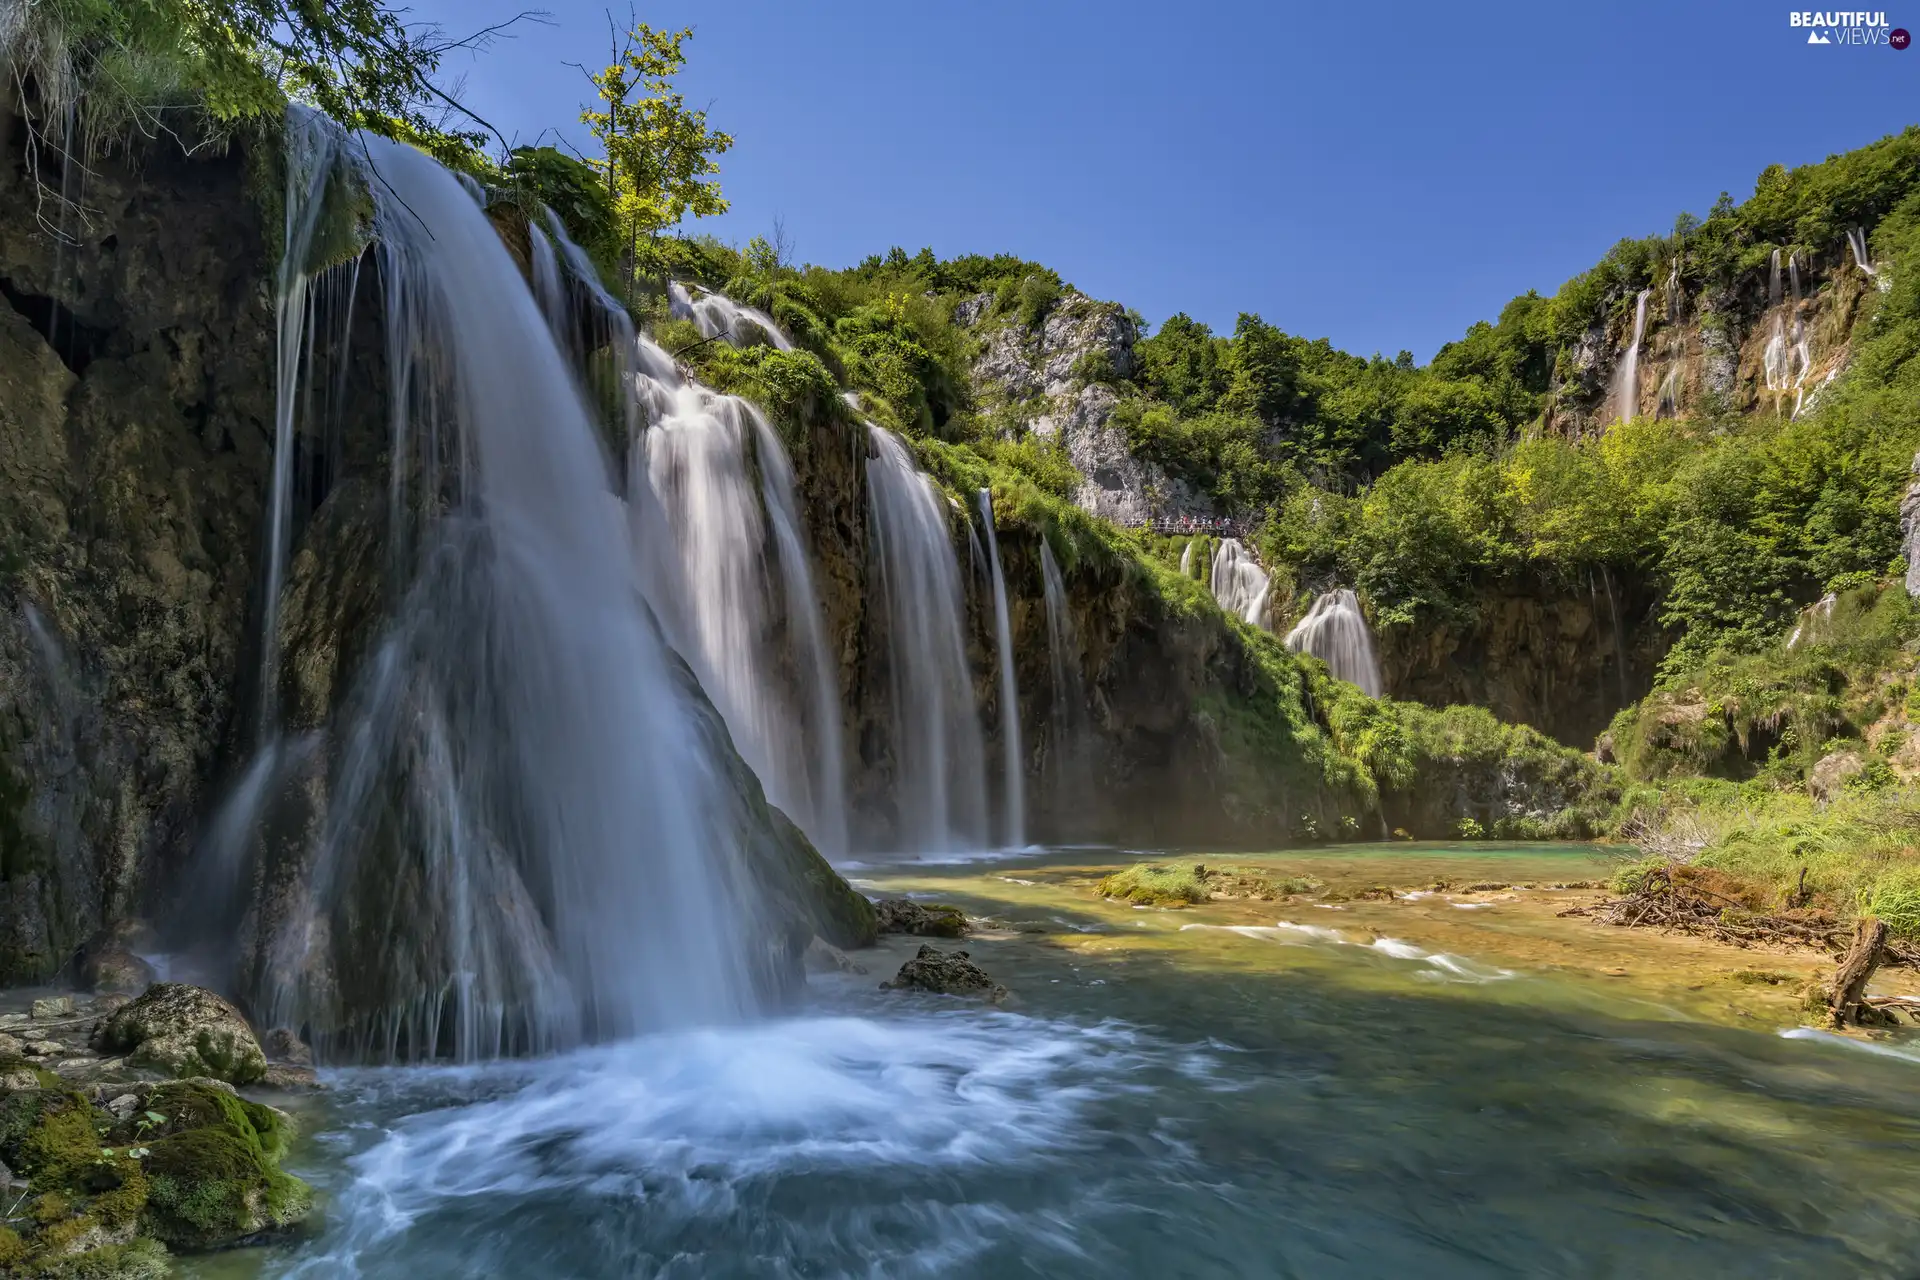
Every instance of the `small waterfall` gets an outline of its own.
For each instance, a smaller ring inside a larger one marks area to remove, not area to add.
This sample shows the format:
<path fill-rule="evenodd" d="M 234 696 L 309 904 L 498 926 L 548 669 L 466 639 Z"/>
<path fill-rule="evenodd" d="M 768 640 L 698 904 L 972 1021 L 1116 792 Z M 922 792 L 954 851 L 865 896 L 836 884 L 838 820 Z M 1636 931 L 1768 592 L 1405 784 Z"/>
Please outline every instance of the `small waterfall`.
<path fill-rule="evenodd" d="M 693 297 L 689 287 L 679 282 L 669 282 L 669 309 L 672 317 L 693 320 L 704 338 L 723 339 L 736 346 L 749 345 L 756 330 L 780 351 L 791 350 L 793 344 L 765 312 L 739 303 L 720 294 L 703 292 L 698 298 Z"/>
<path fill-rule="evenodd" d="M 1091 742 L 1088 721 L 1088 704 L 1076 631 L 1066 597 L 1063 579 L 1049 543 L 1042 538 L 1041 555 L 1044 596 L 1047 617 L 1052 700 L 1049 721 L 1050 753 L 1056 829 L 1068 836 L 1087 834 L 1070 826 L 1070 818 L 1083 812 L 1092 797 L 1087 755 Z"/>
<path fill-rule="evenodd" d="M 1682 309 L 1681 252 L 1677 238 L 1667 280 L 1667 316 L 1670 324 L 1676 324 L 1680 321 Z"/>
<path fill-rule="evenodd" d="M 1612 411 L 1614 419 L 1622 422 L 1630 420 L 1638 414 L 1638 383 L 1640 350 L 1644 332 L 1650 289 L 1643 289 L 1637 294 L 1632 336 L 1624 358 L 1616 369 L 1612 392 Z"/>
<path fill-rule="evenodd" d="M 1196 540 L 1190 538 L 1183 549 L 1179 563 L 1179 572 L 1182 577 L 1192 577 L 1192 565 Z"/>
<path fill-rule="evenodd" d="M 1334 677 L 1356 685 L 1370 697 L 1381 697 L 1385 686 L 1376 659 L 1370 630 L 1353 591 L 1342 587 L 1322 594 L 1314 602 L 1306 616 L 1290 631 L 1283 642 L 1289 650 L 1311 654 L 1325 662 Z"/>
<path fill-rule="evenodd" d="M 998 546 L 991 492 L 983 487 L 977 495 L 983 526 L 994 594 L 1000 694 L 1000 718 L 1003 740 L 1006 819 L 1006 848 L 1022 848 L 1026 842 L 1026 823 L 1021 722 L 1017 696 L 1008 599 Z"/>
<path fill-rule="evenodd" d="M 1211 573 L 1212 592 L 1216 600 L 1225 611 L 1252 625 L 1265 627 L 1270 585 L 1269 575 L 1256 563 L 1239 539 L 1230 537 L 1221 540 L 1212 560 Z"/>
<path fill-rule="evenodd" d="M 265 875 L 284 889 L 264 901 L 250 1001 L 265 1024 L 298 1026 L 373 1053 L 470 1058 L 738 1017 L 753 1006 L 754 905 L 743 874 L 743 815 L 716 724 L 658 632 L 622 517 L 612 462 L 537 301 L 467 186 L 418 150 L 294 111 L 287 226 L 311 226 L 328 180 L 349 168 L 371 196 L 388 325 L 396 546 L 410 530 L 394 612 L 330 730 L 327 774 L 311 841 L 280 853 Z M 286 269 L 281 312 L 283 357 L 300 350 L 297 267 Z M 277 437 L 285 454 L 290 401 L 301 393 L 284 359 Z M 271 511 L 286 511 L 289 469 L 276 459 Z M 329 159 L 309 164 L 302 147 L 324 137 Z M 249 812 L 250 768 L 235 799 Z M 302 239 L 286 240 L 297 265 Z"/>
<path fill-rule="evenodd" d="M 1878 267 L 1872 263 L 1866 234 L 1863 229 L 1855 227 L 1847 232 L 1848 242 L 1855 262 L 1860 271 L 1868 277 L 1878 291 L 1885 292 L 1891 288 L 1892 281 L 1883 264 Z"/>
<path fill-rule="evenodd" d="M 820 848 L 835 856 L 848 848 L 837 677 L 826 646 L 787 454 L 764 416 L 749 400 L 717 394 L 681 376 L 664 350 L 641 338 L 637 385 L 646 419 L 644 470 L 632 478 L 630 493 L 649 488 L 676 555 L 643 561 L 652 599 L 728 726 L 737 748 L 762 781 L 769 799 L 796 821 Z M 664 563 L 672 568 L 668 579 L 657 577 Z"/>
<path fill-rule="evenodd" d="M 937 850 L 984 847 L 988 838 L 984 776 L 984 748 L 966 650 L 961 572 L 949 534 L 948 502 L 916 465 L 905 444 L 891 433 L 869 423 L 871 450 L 867 466 L 878 603 L 886 622 L 893 726 L 894 790 L 898 805 L 896 840 L 904 849 Z"/>

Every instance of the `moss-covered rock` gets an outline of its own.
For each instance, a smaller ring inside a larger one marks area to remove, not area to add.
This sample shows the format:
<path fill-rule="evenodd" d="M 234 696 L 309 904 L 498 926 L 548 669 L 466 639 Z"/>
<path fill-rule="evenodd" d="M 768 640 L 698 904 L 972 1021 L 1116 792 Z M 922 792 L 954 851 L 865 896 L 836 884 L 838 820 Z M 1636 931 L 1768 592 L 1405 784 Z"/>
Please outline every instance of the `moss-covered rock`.
<path fill-rule="evenodd" d="M 311 1211 L 311 1189 L 278 1168 L 291 1136 L 289 1120 L 272 1108 L 240 1098 L 221 1082 L 201 1079 L 138 1088 L 134 1107 L 110 1111 L 93 1104 L 85 1094 L 62 1088 L 16 1090 L 0 1098 L 0 1159 L 28 1178 L 27 1198 L 0 1234 L 0 1275 L 50 1280 L 143 1280 L 168 1274 L 166 1245 L 199 1250 L 229 1247 L 298 1224 Z"/>
<path fill-rule="evenodd" d="M 208 990 L 181 983 L 160 983 L 110 1016 L 95 1035 L 95 1046 L 107 1052 L 128 1054 L 132 1065 L 149 1067 L 182 1077 L 205 1076 L 241 1085 L 258 1080 L 266 1073 L 266 1057 L 245 1017 L 230 1003 Z"/>

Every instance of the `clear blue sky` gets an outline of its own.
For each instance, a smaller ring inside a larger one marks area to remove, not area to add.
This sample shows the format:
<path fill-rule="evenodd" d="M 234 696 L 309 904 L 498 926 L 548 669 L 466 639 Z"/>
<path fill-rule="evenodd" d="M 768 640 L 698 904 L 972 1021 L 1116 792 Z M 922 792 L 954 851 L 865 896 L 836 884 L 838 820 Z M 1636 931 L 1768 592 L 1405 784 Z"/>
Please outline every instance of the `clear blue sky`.
<path fill-rule="evenodd" d="M 1682 208 L 1702 215 L 1723 188 L 1742 200 L 1766 163 L 1809 163 L 1920 121 L 1920 49 L 1809 47 L 1781 3 L 1482 4 L 1471 11 L 1439 3 L 1094 3 L 649 0 L 636 16 L 657 26 L 695 26 L 684 88 L 738 144 L 722 163 L 732 213 L 696 226 L 741 243 L 782 217 L 801 260 L 841 267 L 894 244 L 941 254 L 1010 252 L 1049 264 L 1087 293 L 1132 305 L 1154 324 L 1179 310 L 1227 331 L 1240 310 L 1360 353 L 1433 350 L 1529 287 L 1550 292 L 1624 236 L 1665 231 Z M 520 141 L 557 126 L 584 142 L 576 116 L 589 87 L 567 61 L 607 61 L 605 8 L 570 0 L 546 0 L 554 24 L 526 28 L 469 64 L 450 64 L 475 107 Z M 516 11 L 516 0 L 416 0 L 411 15 L 462 32 Z M 1919 0 L 1887 18 L 1920 31 Z"/>

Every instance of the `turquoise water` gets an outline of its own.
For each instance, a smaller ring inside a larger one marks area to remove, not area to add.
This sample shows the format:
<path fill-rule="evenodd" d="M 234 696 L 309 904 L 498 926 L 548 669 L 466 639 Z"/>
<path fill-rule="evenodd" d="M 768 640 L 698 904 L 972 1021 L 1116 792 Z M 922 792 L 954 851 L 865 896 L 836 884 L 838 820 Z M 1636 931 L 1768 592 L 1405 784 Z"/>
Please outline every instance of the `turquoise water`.
<path fill-rule="evenodd" d="M 470 1069 L 341 1071 L 298 1162 L 330 1200 L 321 1234 L 300 1246 L 226 1259 L 216 1270 L 324 1277 L 623 1276 L 1903 1276 L 1920 1265 L 1920 1062 L 1843 1043 L 1673 1020 L 1634 1002 L 1556 1001 L 1549 979 L 1463 957 L 1456 973 L 1419 948 L 1356 945 L 1296 929 L 1194 930 L 1201 916 L 1064 909 L 1021 884 L 1095 857 L 1069 850 L 981 866 L 869 868 L 859 874 L 949 886 L 1015 927 L 964 944 L 1017 998 L 1003 1009 L 876 990 L 917 940 L 860 955 L 870 973 L 817 978 L 805 1008 L 752 1025 L 641 1039 L 553 1059 Z M 1532 848 L 1524 856 L 1549 865 L 1589 866 L 1586 851 Z M 1156 946 L 1119 946 L 1129 928 L 1153 933 Z"/>

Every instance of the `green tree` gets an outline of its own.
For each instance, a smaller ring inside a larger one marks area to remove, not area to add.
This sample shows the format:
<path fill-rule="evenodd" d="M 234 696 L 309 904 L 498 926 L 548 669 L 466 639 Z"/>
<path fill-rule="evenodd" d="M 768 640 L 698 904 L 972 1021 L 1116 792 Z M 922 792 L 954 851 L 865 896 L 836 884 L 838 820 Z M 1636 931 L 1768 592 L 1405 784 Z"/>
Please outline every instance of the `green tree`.
<path fill-rule="evenodd" d="M 693 36 L 691 27 L 668 33 L 637 22 L 615 44 L 612 61 L 602 72 L 586 74 L 598 93 L 600 108 L 584 108 L 580 117 L 603 148 L 605 157 L 590 162 L 602 173 L 617 227 L 625 242 L 629 276 L 635 268 L 641 237 L 653 237 L 688 216 L 701 217 L 723 213 L 729 206 L 714 176 L 720 169 L 715 159 L 733 146 L 733 136 L 709 128 L 705 110 L 690 108 L 672 80 L 686 63 L 682 45 Z"/>

